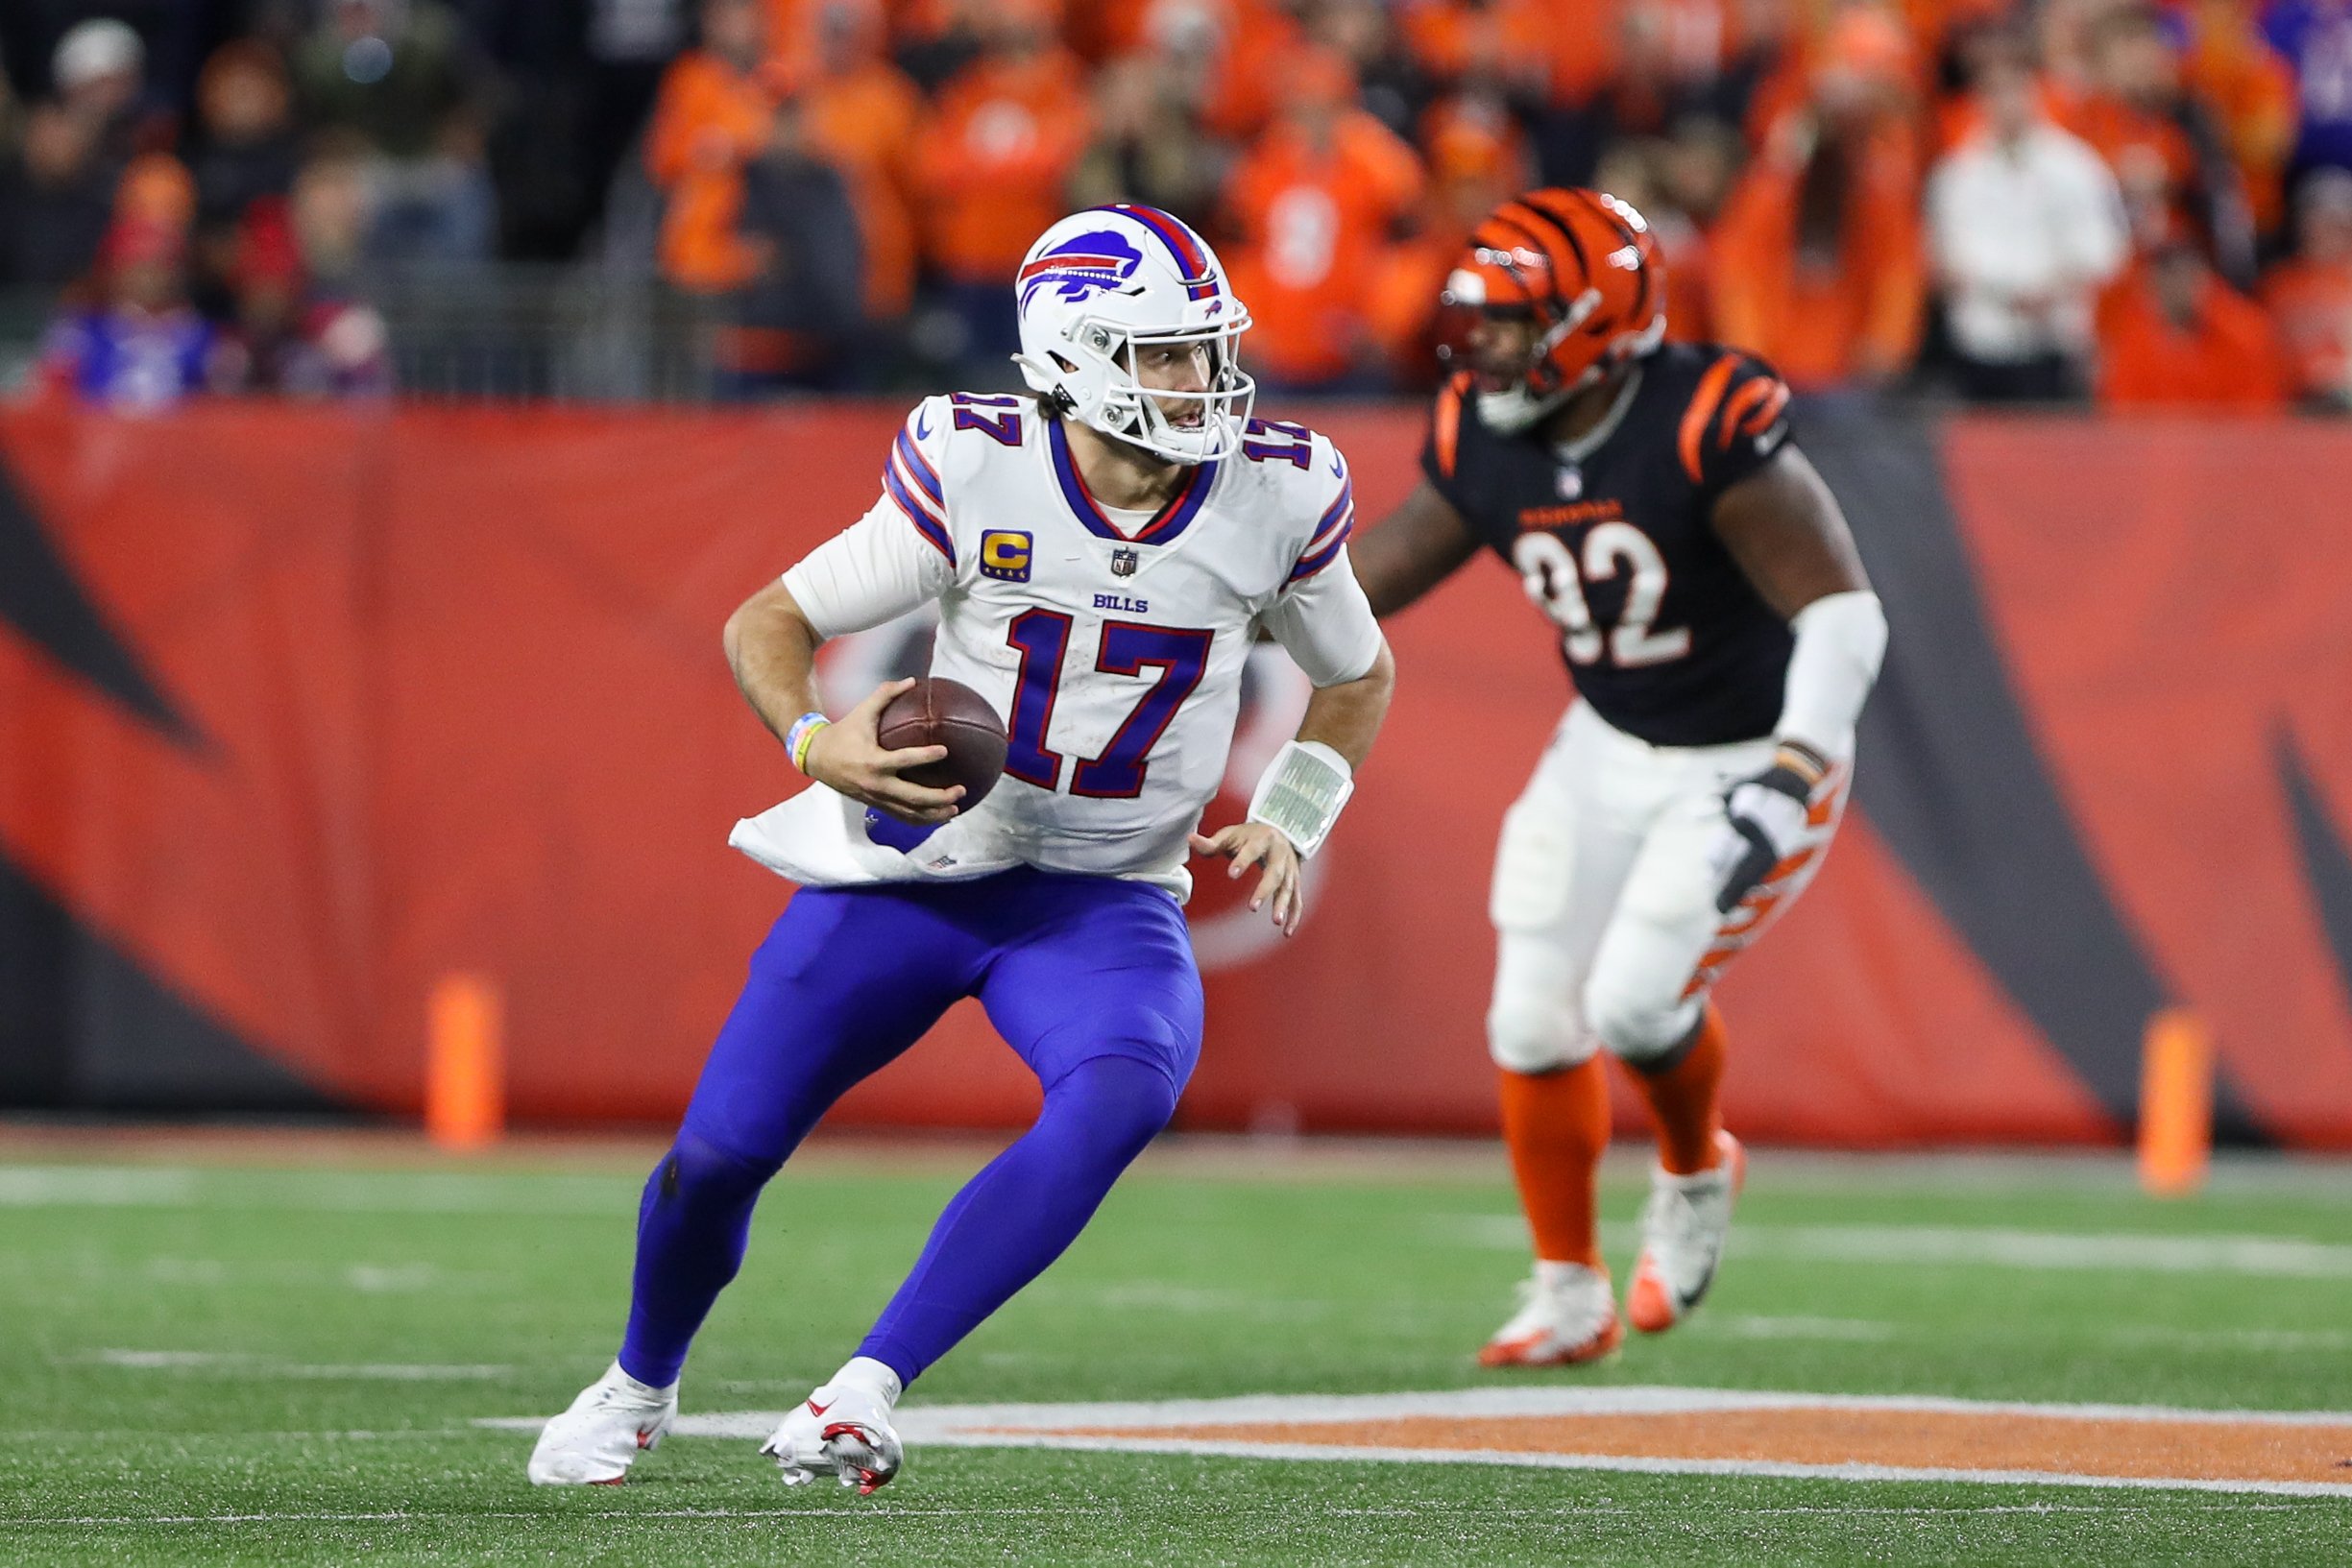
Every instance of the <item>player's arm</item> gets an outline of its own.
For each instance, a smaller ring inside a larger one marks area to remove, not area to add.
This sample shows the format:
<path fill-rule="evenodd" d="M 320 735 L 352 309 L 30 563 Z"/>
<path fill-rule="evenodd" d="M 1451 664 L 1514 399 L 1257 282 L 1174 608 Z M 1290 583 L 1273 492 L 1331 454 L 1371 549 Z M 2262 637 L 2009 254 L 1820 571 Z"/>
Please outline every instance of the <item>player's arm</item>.
<path fill-rule="evenodd" d="M 1287 935 L 1296 930 L 1302 912 L 1302 864 L 1325 840 L 1353 790 L 1353 774 L 1367 758 L 1388 709 L 1394 686 L 1394 658 L 1346 559 L 1345 522 L 1337 538 L 1301 563 L 1300 572 L 1260 621 L 1307 674 L 1315 688 L 1295 737 L 1281 749 L 1260 779 L 1246 821 L 1191 840 L 1195 853 L 1228 856 L 1230 876 L 1238 878 L 1250 865 L 1264 866 L 1250 907 L 1272 905 L 1272 917 Z"/>
<path fill-rule="evenodd" d="M 946 756 L 940 746 L 885 750 L 876 738 L 881 710 L 911 681 L 886 683 L 836 723 L 825 716 L 814 680 L 815 652 L 828 638 L 882 624 L 941 594 L 954 581 L 952 543 L 941 528 L 921 526 L 894 495 L 887 495 L 862 519 L 823 544 L 739 607 L 725 626 L 724 646 L 740 688 L 764 725 L 784 742 L 796 767 L 840 793 L 912 823 L 936 824 L 954 815 L 961 788 L 929 789 L 899 777 L 904 770 Z"/>
<path fill-rule="evenodd" d="M 1422 479 L 1404 501 L 1350 546 L 1353 567 L 1375 615 L 1383 619 L 1406 608 L 1465 564 L 1477 549 L 1479 539 L 1454 497 L 1460 483 L 1461 441 L 1470 386 L 1467 375 L 1457 375 L 1439 390 L 1419 460 Z"/>
<path fill-rule="evenodd" d="M 1728 911 L 1797 844 L 1813 798 L 1836 762 L 1851 754 L 1855 727 L 1883 658 L 1887 624 L 1835 497 L 1801 451 L 1783 444 L 1758 469 L 1724 489 L 1712 506 L 1712 526 L 1763 600 L 1789 621 L 1795 639 L 1785 680 L 1775 761 L 1766 771 L 1734 786 L 1726 799 L 1727 818 L 1740 844 L 1727 843 L 1719 906 Z"/>
<path fill-rule="evenodd" d="M 1314 688 L 1295 738 L 1297 744 L 1326 746 L 1346 760 L 1351 775 L 1368 758 L 1394 694 L 1395 669 L 1393 654 L 1384 637 L 1379 639 L 1371 667 L 1354 679 Z"/>
<path fill-rule="evenodd" d="M 728 618 L 722 639 L 740 689 L 765 726 L 792 752 L 795 764 L 819 783 L 907 821 L 935 825 L 953 816 L 962 789 L 926 789 L 897 776 L 902 770 L 946 757 L 944 746 L 886 751 L 876 738 L 881 712 L 893 697 L 914 685 L 910 678 L 885 684 L 837 722 L 824 720 L 814 680 L 814 656 L 822 640 L 781 579 L 752 595 Z"/>
<path fill-rule="evenodd" d="M 1353 568 L 1375 615 L 1383 619 L 1411 605 L 1466 563 L 1477 550 L 1477 540 L 1463 516 L 1425 477 L 1400 505 L 1350 545 Z"/>

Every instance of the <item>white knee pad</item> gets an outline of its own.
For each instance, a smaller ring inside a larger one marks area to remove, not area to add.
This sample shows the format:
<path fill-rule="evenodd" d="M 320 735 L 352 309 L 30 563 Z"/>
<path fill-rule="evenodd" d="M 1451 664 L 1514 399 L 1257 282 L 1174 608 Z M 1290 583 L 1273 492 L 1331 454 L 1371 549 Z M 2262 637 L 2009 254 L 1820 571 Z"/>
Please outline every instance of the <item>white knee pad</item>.
<path fill-rule="evenodd" d="M 1595 971 L 1585 991 L 1584 1009 L 1593 1030 L 1614 1054 L 1635 1068 L 1672 1052 L 1697 1025 L 1705 1003 L 1703 995 L 1683 999 L 1679 993 L 1685 977 L 1673 977 L 1670 983 L 1661 985 L 1658 977 L 1630 975 L 1619 969 L 1605 965 Z"/>
<path fill-rule="evenodd" d="M 1577 1008 L 1574 972 L 1567 958 L 1542 940 L 1506 931 L 1500 941 L 1493 995 L 1487 1020 L 1490 1053 L 1499 1067 L 1521 1073 L 1543 1073 L 1577 1065 L 1591 1056 L 1600 1044 Z"/>
<path fill-rule="evenodd" d="M 1487 1017 L 1487 1031 L 1491 1056 L 1500 1068 L 1525 1073 L 1546 1073 L 1577 1065 L 1593 1055 L 1599 1042 L 1565 1007 L 1540 1008 L 1498 1001 Z"/>

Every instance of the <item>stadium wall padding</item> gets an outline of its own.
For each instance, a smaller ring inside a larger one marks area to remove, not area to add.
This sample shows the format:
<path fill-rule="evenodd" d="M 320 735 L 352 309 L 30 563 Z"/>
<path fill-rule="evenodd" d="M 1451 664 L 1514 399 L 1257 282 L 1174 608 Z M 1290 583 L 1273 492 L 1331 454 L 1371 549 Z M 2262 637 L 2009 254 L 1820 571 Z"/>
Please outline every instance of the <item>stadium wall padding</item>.
<path fill-rule="evenodd" d="M 217 406 L 139 421 L 39 407 L 0 416 L 0 1104 L 207 1109 L 332 1104 L 405 1116 L 420 1105 L 426 991 L 452 970 L 490 975 L 505 995 L 513 1112 L 532 1122 L 671 1120 L 786 885 L 724 847 L 728 828 L 798 782 L 731 686 L 717 631 L 737 601 L 869 504 L 899 411 L 872 405 L 715 412 Z M 2291 1146 L 2352 1148 L 2352 431 L 2320 423 L 1972 418 L 1943 424 L 1809 411 L 1799 432 L 1844 499 L 1893 619 L 1893 655 L 1865 726 L 1855 808 L 1814 890 L 1725 980 L 1731 1117 L 1756 1137 L 1851 1146 L 2110 1142 L 2128 1131 L 2141 1029 L 2156 1007 L 2193 1006 L 2216 1032 L 2228 1129 Z M 1510 572 L 1485 559 L 1393 624 L 1400 695 L 1354 806 L 1318 867 L 1308 924 L 1288 943 L 1259 932 L 1224 879 L 1204 879 L 1193 914 L 1209 975 L 1210 1039 L 1181 1116 L 1192 1126 L 1478 1132 L 1494 1115 L 1481 1029 L 1492 941 L 1483 911 L 1494 831 L 1566 699 L 1561 665 Z M 1000 1126 L 1026 1117 L 1036 1090 L 969 1004 L 836 1113 L 845 1123 Z M 1333 407 L 1313 417 L 1349 451 L 1368 526 L 1413 484 L 1418 411 Z M 1278 731 L 1285 696 L 1265 682 L 1250 710 Z M 1248 776 L 1238 768 L 1211 820 L 1240 815 Z"/>

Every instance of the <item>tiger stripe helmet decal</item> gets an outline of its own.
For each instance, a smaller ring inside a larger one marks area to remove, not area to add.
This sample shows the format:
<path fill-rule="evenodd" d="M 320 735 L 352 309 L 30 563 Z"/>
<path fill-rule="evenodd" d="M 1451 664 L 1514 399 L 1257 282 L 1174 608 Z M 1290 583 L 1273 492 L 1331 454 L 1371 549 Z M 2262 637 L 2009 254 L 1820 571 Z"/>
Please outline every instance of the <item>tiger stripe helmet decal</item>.
<path fill-rule="evenodd" d="M 1649 225 L 1632 205 L 1612 196 L 1581 188 L 1546 187 L 1508 200 L 1475 227 L 1445 289 L 1446 303 L 1488 309 L 1530 308 L 1545 328 L 1525 374 L 1526 393 L 1541 398 L 1589 384 L 1619 363 L 1645 354 L 1662 340 L 1665 327 L 1665 279 L 1662 256 Z"/>

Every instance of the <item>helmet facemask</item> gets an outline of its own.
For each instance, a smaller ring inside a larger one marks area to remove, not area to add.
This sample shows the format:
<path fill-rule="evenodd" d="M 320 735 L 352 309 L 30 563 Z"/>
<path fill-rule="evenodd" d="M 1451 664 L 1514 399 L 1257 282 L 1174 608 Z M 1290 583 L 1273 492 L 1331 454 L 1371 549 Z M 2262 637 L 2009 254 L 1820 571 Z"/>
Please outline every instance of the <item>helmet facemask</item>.
<path fill-rule="evenodd" d="M 1600 375 L 1599 366 L 1590 367 L 1574 384 L 1564 384 L 1553 356 L 1562 343 L 1586 321 L 1601 302 L 1596 291 L 1588 290 L 1563 307 L 1557 302 L 1491 303 L 1483 278 L 1468 270 L 1456 270 L 1440 297 L 1441 306 L 1457 315 L 1463 325 L 1439 346 L 1441 362 L 1467 359 L 1477 372 L 1476 357 L 1468 352 L 1468 323 L 1488 314 L 1534 323 L 1537 328 L 1507 386 L 1496 390 L 1481 384 L 1475 393 L 1480 417 L 1489 427 L 1509 435 L 1529 428 Z"/>
<path fill-rule="evenodd" d="M 1522 364 L 1507 375 L 1498 366 L 1482 370 L 1476 402 L 1482 422 L 1505 434 L 1524 430 L 1620 367 L 1654 350 L 1662 342 L 1665 326 L 1662 267 L 1647 225 L 1631 206 L 1604 193 L 1542 189 L 1507 202 L 1473 230 L 1468 252 L 1447 279 L 1442 301 L 1448 307 L 1475 312 L 1528 312 L 1537 328 Z M 1508 378 L 1510 385 L 1494 389 L 1490 383 Z"/>
<path fill-rule="evenodd" d="M 1097 315 L 1078 318 L 1054 355 L 1081 361 L 1055 367 L 1059 374 L 1046 374 L 1025 355 L 1018 357 L 1031 382 L 1059 398 L 1068 413 L 1092 427 L 1173 462 L 1193 465 L 1221 459 L 1238 447 L 1254 400 L 1255 381 L 1238 367 L 1237 339 L 1250 323 L 1247 311 L 1237 309 L 1236 316 L 1209 325 L 1140 332 Z M 1209 361 L 1206 387 L 1197 390 L 1152 389 L 1142 384 L 1138 355 L 1143 349 L 1168 344 L 1207 346 Z M 1200 409 L 1198 424 L 1182 423 L 1169 417 L 1168 406 Z M 1094 398 L 1084 398 L 1080 389 L 1099 389 Z"/>

